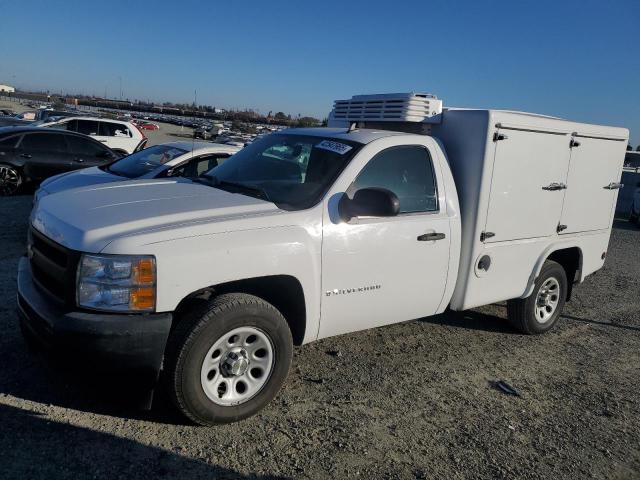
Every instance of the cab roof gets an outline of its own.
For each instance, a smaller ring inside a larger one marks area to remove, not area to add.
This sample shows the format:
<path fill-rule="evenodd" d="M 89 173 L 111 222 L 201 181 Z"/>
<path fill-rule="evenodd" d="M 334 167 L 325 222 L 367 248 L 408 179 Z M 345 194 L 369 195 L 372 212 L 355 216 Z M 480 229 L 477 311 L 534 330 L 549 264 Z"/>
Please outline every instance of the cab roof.
<path fill-rule="evenodd" d="M 394 131 L 370 129 L 356 129 L 350 132 L 345 128 L 337 128 L 319 127 L 317 128 L 295 128 L 278 131 L 275 135 L 288 134 L 315 136 L 322 137 L 326 137 L 357 142 L 362 144 L 366 144 L 378 139 L 393 136 L 407 135 L 407 133 Z"/>
<path fill-rule="evenodd" d="M 164 143 L 160 145 L 173 147 L 188 151 L 196 151 L 209 149 L 236 151 L 241 149 L 237 146 L 210 142 L 188 141 L 177 141 L 175 142 Z"/>

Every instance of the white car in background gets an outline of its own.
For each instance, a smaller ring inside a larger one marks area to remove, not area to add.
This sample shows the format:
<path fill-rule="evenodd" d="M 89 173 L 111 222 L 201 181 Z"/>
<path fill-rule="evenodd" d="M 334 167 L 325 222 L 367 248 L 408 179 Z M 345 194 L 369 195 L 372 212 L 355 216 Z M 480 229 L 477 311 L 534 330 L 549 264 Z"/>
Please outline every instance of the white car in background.
<path fill-rule="evenodd" d="M 43 127 L 61 129 L 73 131 L 90 136 L 103 143 L 113 150 L 125 154 L 130 154 L 142 149 L 147 142 L 147 138 L 137 126 L 130 122 L 107 119 L 95 117 L 72 117 L 70 118 L 63 118 L 56 121 L 40 125 Z"/>
<path fill-rule="evenodd" d="M 241 150 L 242 147 L 205 142 L 188 142 L 184 141 L 157 145 L 141 150 L 107 165 L 72 171 L 51 177 L 43 182 L 35 195 L 35 202 L 46 195 L 74 188 L 106 183 L 137 179 L 146 179 L 176 177 L 197 177 L 221 164 L 229 157 Z"/>

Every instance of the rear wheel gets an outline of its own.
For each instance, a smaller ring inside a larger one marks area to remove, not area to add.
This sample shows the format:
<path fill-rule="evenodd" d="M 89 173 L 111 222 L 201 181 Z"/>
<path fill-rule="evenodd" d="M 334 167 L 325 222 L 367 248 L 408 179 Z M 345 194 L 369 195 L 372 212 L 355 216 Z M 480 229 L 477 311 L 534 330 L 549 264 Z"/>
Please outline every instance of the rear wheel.
<path fill-rule="evenodd" d="M 200 425 L 211 425 L 236 421 L 254 414 L 264 407 L 277 393 L 285 380 L 290 367 L 293 348 L 291 333 L 285 319 L 276 308 L 258 297 L 246 294 L 226 294 L 215 298 L 203 308 L 193 312 L 180 321 L 170 337 L 166 357 L 166 378 L 170 394 L 176 406 L 187 417 Z"/>
<path fill-rule="evenodd" d="M 0 164 L 0 195 L 12 195 L 18 192 L 22 183 L 22 177 L 19 171 L 15 167 L 8 165 L 4 164 Z"/>
<path fill-rule="evenodd" d="M 546 260 L 536 281 L 533 292 L 529 297 L 522 299 L 514 299 L 507 302 L 508 319 L 516 329 L 526 334 L 537 334 L 544 333 L 550 330 L 557 324 L 566 300 L 568 284 L 564 268 L 555 261 Z"/>

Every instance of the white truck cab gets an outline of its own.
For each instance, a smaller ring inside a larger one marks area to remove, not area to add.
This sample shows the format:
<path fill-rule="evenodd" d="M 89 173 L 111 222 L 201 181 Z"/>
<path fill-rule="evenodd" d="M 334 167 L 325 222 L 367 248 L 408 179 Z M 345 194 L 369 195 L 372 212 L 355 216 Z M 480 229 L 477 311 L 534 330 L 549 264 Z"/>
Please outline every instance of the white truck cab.
<path fill-rule="evenodd" d="M 162 374 L 175 405 L 193 422 L 211 424 L 234 421 L 254 414 L 275 396 L 289 371 L 293 347 L 321 338 L 437 314 L 448 308 L 458 311 L 507 299 L 510 322 L 523 333 L 543 333 L 556 325 L 573 285 L 602 267 L 606 255 L 628 133 L 625 129 L 581 124 L 538 115 L 490 110 L 444 109 L 440 100 L 424 93 L 359 96 L 335 103 L 328 128 L 282 130 L 257 140 L 202 177 L 126 181 L 68 189 L 42 198 L 33 209 L 27 258 L 21 260 L 18 277 L 18 305 L 24 335 L 54 350 L 71 351 L 86 364 L 98 363 L 141 375 L 150 389 Z"/>

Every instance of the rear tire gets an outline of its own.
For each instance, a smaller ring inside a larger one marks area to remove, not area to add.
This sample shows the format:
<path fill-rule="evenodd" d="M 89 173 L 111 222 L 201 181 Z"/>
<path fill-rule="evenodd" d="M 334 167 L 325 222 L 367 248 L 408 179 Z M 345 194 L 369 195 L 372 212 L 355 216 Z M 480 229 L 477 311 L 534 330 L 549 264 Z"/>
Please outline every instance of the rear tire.
<path fill-rule="evenodd" d="M 246 294 L 225 294 L 215 298 L 204 306 L 189 313 L 179 322 L 168 341 L 166 357 L 165 381 L 174 404 L 188 418 L 199 425 L 214 425 L 237 421 L 255 414 L 273 399 L 286 379 L 292 359 L 293 345 L 290 329 L 282 314 L 273 306 L 260 298 Z"/>
<path fill-rule="evenodd" d="M 529 297 L 521 299 L 512 299 L 507 302 L 507 311 L 509 322 L 519 331 L 526 334 L 540 334 L 549 331 L 557 324 L 567 297 L 568 284 L 565 269 L 559 264 L 548 259 L 544 264 L 534 286 L 533 292 Z"/>
<path fill-rule="evenodd" d="M 5 164 L 0 164 L 0 195 L 7 196 L 16 194 L 20 190 L 23 180 L 19 170 L 11 165 Z"/>

